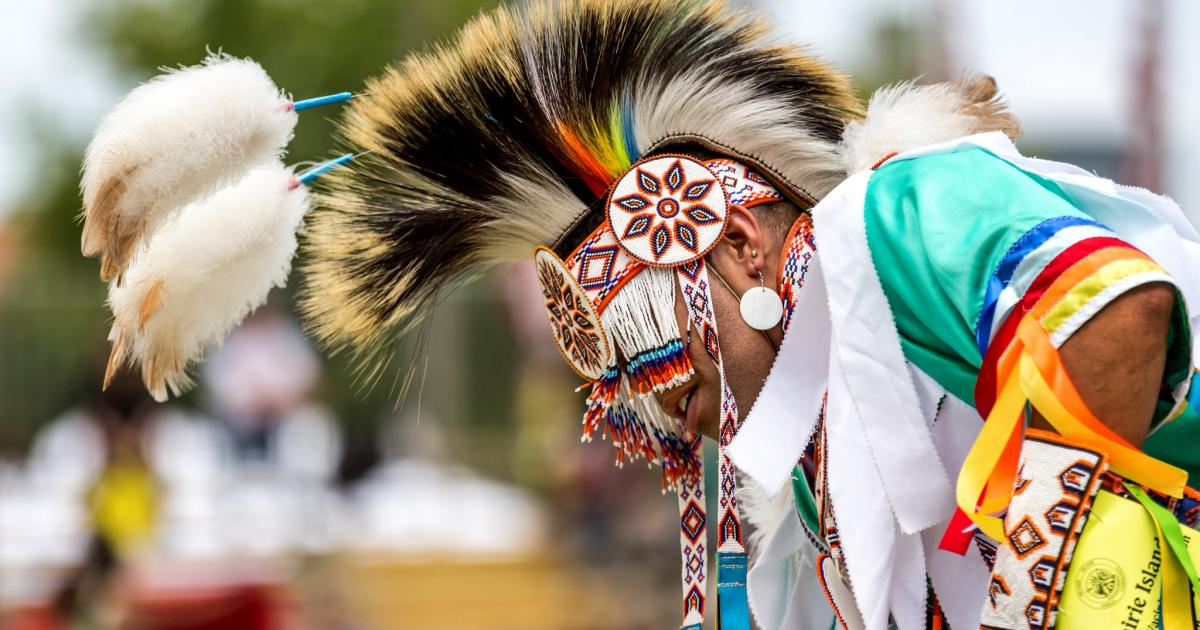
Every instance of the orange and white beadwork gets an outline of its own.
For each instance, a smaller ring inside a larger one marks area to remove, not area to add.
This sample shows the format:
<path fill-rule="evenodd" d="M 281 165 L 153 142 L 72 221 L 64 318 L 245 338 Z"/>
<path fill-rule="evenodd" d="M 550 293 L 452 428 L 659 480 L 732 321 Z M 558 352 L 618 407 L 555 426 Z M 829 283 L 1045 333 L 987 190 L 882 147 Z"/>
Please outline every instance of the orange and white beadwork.
<path fill-rule="evenodd" d="M 535 267 L 546 303 L 547 315 L 551 325 L 556 344 L 562 355 L 579 375 L 591 381 L 599 379 L 613 360 L 613 351 L 604 332 L 597 310 L 562 261 L 549 248 L 537 248 L 535 255 Z"/>
<path fill-rule="evenodd" d="M 646 160 L 631 167 L 614 186 L 607 203 L 607 211 L 609 222 L 623 249 L 645 264 L 653 266 L 676 266 L 703 256 L 718 242 L 724 232 L 729 201 L 724 188 L 709 169 L 699 162 L 685 156 L 667 155 Z"/>
<path fill-rule="evenodd" d="M 603 313 L 608 303 L 623 286 L 634 276 L 645 268 L 644 264 L 634 258 L 623 249 L 608 223 L 604 222 L 595 230 L 563 261 L 571 275 L 588 296 L 598 313 Z"/>

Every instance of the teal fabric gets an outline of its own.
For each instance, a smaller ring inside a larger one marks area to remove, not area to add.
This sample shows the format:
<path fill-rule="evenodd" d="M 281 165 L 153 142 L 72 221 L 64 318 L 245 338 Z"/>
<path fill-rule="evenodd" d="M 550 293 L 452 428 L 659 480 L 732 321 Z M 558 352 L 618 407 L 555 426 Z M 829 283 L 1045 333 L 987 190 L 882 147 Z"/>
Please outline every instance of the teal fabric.
<path fill-rule="evenodd" d="M 974 401 L 974 385 L 982 360 L 974 335 L 988 283 L 1000 260 L 1017 239 L 1042 221 L 1060 216 L 1088 217 L 1065 199 L 1055 184 L 1036 178 L 979 147 L 886 163 L 871 176 L 866 193 L 865 220 L 869 248 L 895 321 L 906 357 L 962 401 Z"/>
<path fill-rule="evenodd" d="M 1188 487 L 1195 487 L 1200 483 L 1200 417 L 1194 408 L 1189 407 L 1181 416 L 1164 425 L 1148 437 L 1142 449 L 1151 456 L 1186 470 L 1188 474 Z"/>
<path fill-rule="evenodd" d="M 791 477 L 794 500 L 797 511 L 805 527 L 812 535 L 823 539 L 822 530 L 820 526 L 817 507 L 807 476 L 801 466 L 795 466 Z"/>
<path fill-rule="evenodd" d="M 1188 486 L 1195 488 L 1200 482 L 1200 408 L 1200 374 L 1192 374 L 1187 408 L 1182 415 L 1161 427 L 1150 435 L 1143 445 L 1143 450 L 1152 456 L 1187 470 L 1189 477 Z"/>
<path fill-rule="evenodd" d="M 1171 394 L 1179 384 L 1188 379 L 1193 380 L 1189 386 L 1189 397 L 1195 397 L 1198 393 L 1196 389 L 1197 382 L 1193 376 L 1192 353 L 1192 338 L 1183 296 L 1177 289 L 1174 310 L 1170 327 L 1168 331 L 1167 354 L 1164 369 L 1164 381 L 1166 385 L 1157 402 L 1152 427 L 1156 427 L 1166 419 L 1175 406 L 1175 402 Z"/>
<path fill-rule="evenodd" d="M 1024 172 L 981 148 L 968 149 L 887 163 L 875 172 L 868 184 L 864 209 L 867 238 L 872 258 L 894 318 L 906 358 L 961 400 L 974 401 L 974 385 L 982 360 L 974 335 L 989 279 L 1010 246 L 1026 232 L 1044 220 L 1062 216 L 1089 217 L 1070 203 L 1055 182 Z M 1144 444 L 1145 453 L 1188 470 L 1192 486 L 1200 479 L 1200 422 L 1200 382 L 1193 382 L 1191 409 L 1181 417 L 1159 428 Z M 1168 340 L 1168 354 L 1164 378 L 1168 391 L 1191 375 L 1191 335 L 1182 298 L 1177 301 Z M 1153 427 L 1158 425 L 1175 404 L 1165 390 L 1156 408 Z"/>

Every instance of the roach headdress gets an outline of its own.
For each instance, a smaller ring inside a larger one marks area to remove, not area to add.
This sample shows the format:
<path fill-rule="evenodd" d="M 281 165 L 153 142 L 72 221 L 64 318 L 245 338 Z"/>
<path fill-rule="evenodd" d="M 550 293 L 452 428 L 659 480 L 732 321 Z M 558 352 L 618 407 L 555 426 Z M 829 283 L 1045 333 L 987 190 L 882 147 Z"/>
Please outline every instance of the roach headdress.
<path fill-rule="evenodd" d="M 592 385 L 584 420 L 585 440 L 599 433 L 615 445 L 619 464 L 640 458 L 661 464 L 664 486 L 679 490 L 684 628 L 698 628 L 703 619 L 706 579 L 705 507 L 698 438 L 687 439 L 651 395 L 688 381 L 693 371 L 675 315 L 675 295 L 682 294 L 688 310 L 688 340 L 693 330 L 722 375 L 720 446 L 727 445 L 737 429 L 737 408 L 725 379 L 703 256 L 722 238 L 729 206 L 788 200 L 807 208 L 846 177 L 839 145 L 846 122 L 860 113 L 846 79 L 797 47 L 774 43 L 764 22 L 715 0 L 548 0 L 480 15 L 449 44 L 410 58 L 366 84 L 370 97 L 352 103 L 341 129 L 348 150 L 361 156 L 350 168 L 334 173 L 311 218 L 302 307 L 316 336 L 335 351 L 348 346 L 369 364 L 388 338 L 406 331 L 450 288 L 491 265 L 534 257 L 555 339 L 569 364 Z M 746 628 L 745 557 L 732 465 L 721 451 L 718 553 L 722 627 Z"/>
<path fill-rule="evenodd" d="M 332 348 L 373 349 L 383 340 L 410 327 L 446 289 L 495 263 L 527 259 L 534 246 L 548 246 L 565 255 L 591 232 L 603 215 L 601 204 L 610 186 L 639 158 L 675 143 L 701 144 L 718 153 L 739 155 L 810 203 L 846 177 L 837 149 L 845 121 L 860 112 L 846 79 L 797 47 L 774 44 L 763 22 L 719 3 L 694 0 L 562 0 L 496 10 L 474 18 L 451 43 L 411 57 L 366 84 L 371 97 L 355 100 L 341 127 L 344 142 L 362 155 L 351 168 L 335 173 L 312 216 L 304 309 L 317 336 Z"/>

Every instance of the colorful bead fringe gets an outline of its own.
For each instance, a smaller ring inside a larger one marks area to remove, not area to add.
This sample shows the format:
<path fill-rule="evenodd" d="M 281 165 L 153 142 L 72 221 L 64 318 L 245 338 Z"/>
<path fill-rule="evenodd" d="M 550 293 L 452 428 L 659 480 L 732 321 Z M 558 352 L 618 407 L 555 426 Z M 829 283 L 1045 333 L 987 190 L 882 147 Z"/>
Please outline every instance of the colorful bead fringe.
<path fill-rule="evenodd" d="M 675 386 L 687 380 L 692 373 L 692 366 L 686 352 L 686 348 L 681 339 L 673 339 L 664 346 L 643 352 L 629 361 L 626 370 L 632 391 L 643 396 Z"/>
<path fill-rule="evenodd" d="M 594 382 L 588 398 L 583 424 L 583 441 L 591 441 L 598 432 L 604 438 L 611 438 L 615 452 L 615 463 L 619 467 L 642 458 L 651 464 L 658 463 L 662 469 L 662 490 L 678 490 L 681 483 L 699 477 L 700 461 L 689 444 L 681 437 L 664 430 L 643 418 L 635 409 L 632 401 L 619 398 L 621 378 L 618 368 L 610 367 L 600 379 Z"/>

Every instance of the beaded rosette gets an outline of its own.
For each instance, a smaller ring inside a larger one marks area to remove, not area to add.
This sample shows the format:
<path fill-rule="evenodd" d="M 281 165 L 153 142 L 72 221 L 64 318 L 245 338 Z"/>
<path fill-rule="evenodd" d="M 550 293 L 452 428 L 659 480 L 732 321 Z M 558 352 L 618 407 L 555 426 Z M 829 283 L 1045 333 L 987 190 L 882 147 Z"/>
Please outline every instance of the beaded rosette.
<path fill-rule="evenodd" d="M 704 257 L 724 235 L 730 205 L 750 206 L 784 200 L 772 185 L 745 166 L 727 158 L 701 162 L 683 155 L 658 155 L 633 164 L 612 186 L 606 199 L 605 220 L 563 261 L 548 249 L 538 248 L 535 260 L 557 346 L 572 368 L 591 383 L 582 425 L 586 442 L 598 434 L 612 440 L 618 465 L 641 458 L 661 466 L 663 489 L 675 489 L 679 497 L 684 628 L 699 628 L 703 620 L 707 576 L 706 523 L 700 439 L 686 440 L 679 423 L 661 408 L 653 395 L 681 385 L 693 375 L 687 352 L 687 342 L 676 315 L 676 298 L 683 296 L 688 334 L 693 327 L 720 375 L 722 393 L 719 438 L 718 594 L 723 618 L 742 615 L 745 610 L 745 553 L 732 464 L 723 451 L 738 429 L 738 409 L 726 380 Z"/>

